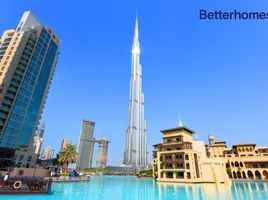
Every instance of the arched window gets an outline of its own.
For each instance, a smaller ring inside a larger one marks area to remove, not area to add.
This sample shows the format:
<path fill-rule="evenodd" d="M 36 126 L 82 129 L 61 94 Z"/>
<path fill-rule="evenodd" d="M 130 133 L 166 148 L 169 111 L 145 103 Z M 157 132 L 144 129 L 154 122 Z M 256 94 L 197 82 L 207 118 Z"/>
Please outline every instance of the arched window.
<path fill-rule="evenodd" d="M 264 176 L 267 181 L 268 179 L 268 173 L 265 169 L 263 172 L 263 176 Z"/>
<path fill-rule="evenodd" d="M 254 177 L 253 173 L 249 170 L 247 173 L 249 179 L 253 179 Z"/>
<path fill-rule="evenodd" d="M 233 178 L 236 179 L 237 179 L 237 176 L 235 170 L 233 173 Z"/>
<path fill-rule="evenodd" d="M 243 171 L 242 173 L 243 179 L 246 179 L 246 173 Z"/>
<path fill-rule="evenodd" d="M 240 179 L 242 178 L 241 172 L 239 170 L 237 173 L 237 178 Z"/>
<path fill-rule="evenodd" d="M 257 170 L 256 169 L 255 174 L 256 179 L 262 180 L 261 179 L 261 175 L 259 171 Z"/>

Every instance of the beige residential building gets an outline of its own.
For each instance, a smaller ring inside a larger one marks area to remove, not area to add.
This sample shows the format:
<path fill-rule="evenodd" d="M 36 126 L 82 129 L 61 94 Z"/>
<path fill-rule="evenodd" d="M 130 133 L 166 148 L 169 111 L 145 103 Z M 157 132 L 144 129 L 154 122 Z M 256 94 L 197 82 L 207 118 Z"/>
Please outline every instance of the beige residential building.
<path fill-rule="evenodd" d="M 158 181 L 173 182 L 203 183 L 224 183 L 230 181 L 226 172 L 225 164 L 221 158 L 209 158 L 207 157 L 205 145 L 203 141 L 197 141 L 193 140 L 194 131 L 188 128 L 181 125 L 181 126 L 174 128 L 164 130 L 160 131 L 163 133 L 163 142 L 154 146 L 153 157 L 153 175 Z"/>
<path fill-rule="evenodd" d="M 249 179 L 268 180 L 268 147 L 257 147 L 255 143 L 242 143 L 233 145 L 231 149 L 227 149 L 226 142 L 218 142 L 216 141 L 210 145 L 208 145 L 207 150 L 208 156 L 212 158 L 217 158 L 221 157 L 224 160 L 229 176 L 234 179 Z"/>
<path fill-rule="evenodd" d="M 54 155 L 54 151 L 55 152 L 53 148 L 52 150 L 52 148 L 48 146 L 49 147 L 45 147 L 43 150 L 42 154 L 41 159 L 44 160 L 52 159 Z"/>

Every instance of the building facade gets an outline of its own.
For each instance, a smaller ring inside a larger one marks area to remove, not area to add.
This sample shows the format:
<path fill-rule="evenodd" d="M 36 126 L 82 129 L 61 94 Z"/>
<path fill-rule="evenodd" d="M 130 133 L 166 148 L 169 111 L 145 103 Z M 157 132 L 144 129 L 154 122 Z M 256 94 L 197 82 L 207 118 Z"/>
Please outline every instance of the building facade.
<path fill-rule="evenodd" d="M 48 146 L 49 147 L 45 147 L 43 150 L 41 158 L 43 160 L 48 160 L 53 158 L 54 154 L 54 149 Z"/>
<path fill-rule="evenodd" d="M 94 144 L 95 140 L 93 134 L 94 134 L 95 122 L 88 120 L 83 120 L 82 125 L 79 142 L 78 147 L 78 153 L 76 167 L 79 171 L 82 171 L 86 169 L 87 168 L 91 168 L 92 166 L 93 152 L 94 148 Z"/>
<path fill-rule="evenodd" d="M 42 146 L 44 133 L 45 129 L 45 125 L 43 124 L 42 123 L 41 127 L 36 133 L 33 138 L 33 145 L 34 153 L 38 155 L 39 157 L 40 153 Z"/>
<path fill-rule="evenodd" d="M 97 141 L 98 145 L 98 155 L 96 164 L 97 168 L 105 168 L 107 164 L 108 152 L 108 144 L 111 142 L 104 138 L 101 139 Z"/>
<path fill-rule="evenodd" d="M 41 149 L 42 147 L 44 131 L 45 131 L 45 127 L 43 123 L 41 126 L 36 132 L 31 142 L 32 145 L 29 145 L 27 151 L 19 149 L 18 148 L 15 152 L 15 159 L 14 159 L 16 168 L 17 167 L 34 167 L 36 164 L 38 157 L 39 159 Z"/>
<path fill-rule="evenodd" d="M 62 140 L 61 148 L 61 152 L 67 145 L 71 144 L 71 140 L 67 138 L 66 138 Z"/>
<path fill-rule="evenodd" d="M 218 158 L 208 158 L 206 154 L 206 150 L 204 142 L 200 141 L 194 141 L 193 136 L 194 132 L 188 128 L 183 126 L 181 126 L 174 128 L 160 131 L 163 133 L 163 142 L 154 146 L 153 157 L 153 175 L 158 181 L 169 182 L 175 182 L 198 183 L 204 182 L 207 183 L 224 183 L 229 181 L 228 174 L 227 176 L 225 165 L 222 159 Z"/>
<path fill-rule="evenodd" d="M 58 56 L 60 41 L 56 35 L 49 27 L 42 25 L 36 17 L 30 11 L 26 11 L 23 15 L 17 28 L 5 31 L 0 40 L 0 155 L 2 154 L 1 150 L 6 149 L 15 149 L 21 151 L 28 151 L 29 148 L 32 148 L 33 137 L 37 129 L 52 78 L 55 68 Z"/>
<path fill-rule="evenodd" d="M 254 143 L 242 143 L 233 145 L 231 149 L 227 148 L 225 141 L 219 142 L 215 141 L 215 142 L 208 146 L 208 150 L 207 152 L 209 157 L 214 158 L 222 158 L 224 161 L 230 178 L 237 179 L 243 179 L 264 180 L 268 180 L 268 147 L 259 147 Z"/>
<path fill-rule="evenodd" d="M 126 135 L 125 147 L 123 164 L 136 168 L 140 169 L 147 168 L 148 163 L 147 162 L 147 158 L 148 150 L 147 152 L 146 133 L 146 122 L 144 118 L 144 95 L 142 91 L 142 67 L 140 63 L 140 49 L 138 27 L 138 20 L 136 17 L 136 21 L 132 51 L 132 65 L 131 70 L 130 91 L 130 95 L 128 109 L 128 125 Z"/>

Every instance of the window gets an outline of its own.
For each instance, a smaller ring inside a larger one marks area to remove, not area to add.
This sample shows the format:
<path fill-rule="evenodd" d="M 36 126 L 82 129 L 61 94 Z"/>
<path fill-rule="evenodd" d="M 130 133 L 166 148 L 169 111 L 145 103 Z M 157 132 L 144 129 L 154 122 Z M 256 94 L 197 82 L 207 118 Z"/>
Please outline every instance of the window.
<path fill-rule="evenodd" d="M 173 178 L 173 172 L 168 172 L 167 174 L 167 178 Z"/>
<path fill-rule="evenodd" d="M 186 163 L 186 169 L 190 169 L 190 167 L 189 163 Z"/>
<path fill-rule="evenodd" d="M 180 179 L 184 179 L 184 172 L 178 172 L 177 174 L 177 178 Z"/>
<path fill-rule="evenodd" d="M 187 179 L 191 179 L 191 173 L 189 172 L 187 172 Z"/>
<path fill-rule="evenodd" d="M 185 156 L 185 160 L 189 160 L 189 156 L 186 154 Z"/>
<path fill-rule="evenodd" d="M 29 156 L 27 161 L 30 162 L 31 162 L 32 158 L 32 156 Z"/>

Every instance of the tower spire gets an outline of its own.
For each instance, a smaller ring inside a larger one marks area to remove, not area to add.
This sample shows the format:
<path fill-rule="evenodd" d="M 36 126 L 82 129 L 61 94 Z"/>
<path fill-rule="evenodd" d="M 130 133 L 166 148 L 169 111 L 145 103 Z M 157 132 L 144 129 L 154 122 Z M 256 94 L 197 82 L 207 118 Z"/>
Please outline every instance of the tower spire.
<path fill-rule="evenodd" d="M 134 37 L 138 39 L 138 13 L 136 10 L 136 15 L 135 28 L 135 33 Z"/>
<path fill-rule="evenodd" d="M 135 54 L 140 54 L 140 50 L 139 39 L 138 22 L 138 14 L 136 13 L 135 29 L 134 33 L 134 37 L 132 49 L 132 53 Z"/>

